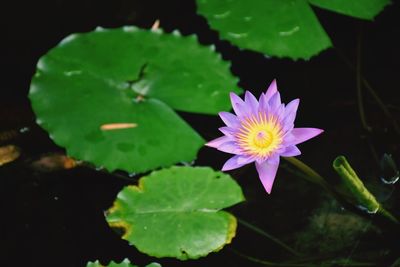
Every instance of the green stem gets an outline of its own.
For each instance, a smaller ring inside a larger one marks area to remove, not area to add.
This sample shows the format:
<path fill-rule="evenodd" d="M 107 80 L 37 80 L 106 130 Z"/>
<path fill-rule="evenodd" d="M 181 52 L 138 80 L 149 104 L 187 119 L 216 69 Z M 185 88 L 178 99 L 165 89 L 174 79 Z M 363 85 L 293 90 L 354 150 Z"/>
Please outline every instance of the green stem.
<path fill-rule="evenodd" d="M 400 259 L 399 257 L 396 261 L 395 259 L 395 262 L 388 267 L 396 267 L 400 266 Z"/>
<path fill-rule="evenodd" d="M 236 254 L 248 260 L 265 266 L 288 267 L 312 267 L 317 266 L 317 265 L 305 263 L 305 264 L 286 263 L 280 263 L 263 260 L 250 256 L 244 254 L 236 250 L 231 248 L 232 251 Z"/>
<path fill-rule="evenodd" d="M 358 176 L 347 160 L 344 156 L 338 156 L 333 162 L 333 167 L 334 169 L 340 177 L 343 184 L 348 192 L 350 192 L 356 201 L 356 205 L 358 205 L 370 213 L 373 214 L 377 213 L 397 224 L 399 224 L 399 222 L 391 213 L 384 209 L 382 205 L 378 202 L 373 194 L 367 189 L 362 181 Z"/>
<path fill-rule="evenodd" d="M 252 256 L 246 255 L 236 250 L 231 248 L 232 251 L 236 254 L 248 260 L 265 266 L 286 267 L 315 267 L 322 266 L 322 261 L 318 264 L 308 263 L 281 263 L 263 260 L 260 259 Z M 360 267 L 365 266 L 365 267 L 370 266 L 375 266 L 377 265 L 373 263 L 353 262 L 347 262 L 349 261 L 339 262 L 341 261 L 332 262 L 335 259 L 331 259 L 333 260 L 330 260 L 332 265 L 331 266 L 356 266 Z M 329 266 L 330 265 L 323 265 L 325 266 Z"/>
<path fill-rule="evenodd" d="M 387 218 L 391 221 L 395 223 L 396 224 L 400 224 L 399 220 L 395 217 L 389 212 L 381 206 L 380 205 L 378 212 L 379 213 L 383 216 Z"/>
<path fill-rule="evenodd" d="M 397 133 L 400 134 L 400 127 L 396 120 L 392 115 L 388 108 L 385 105 L 376 92 L 365 78 L 362 78 L 362 80 L 363 84 L 375 100 L 380 108 L 381 108 L 386 117 L 390 119 L 392 122 L 394 128 Z"/>
<path fill-rule="evenodd" d="M 268 233 L 256 226 L 250 223 L 243 220 L 244 219 L 237 218 L 238 222 L 242 225 L 255 232 L 269 239 L 274 242 L 278 245 L 291 253 L 296 256 L 301 256 L 301 253 L 298 252 L 293 249 L 281 241 L 277 238 Z"/>
<path fill-rule="evenodd" d="M 332 193 L 334 193 L 333 192 L 330 186 L 323 177 L 310 167 L 301 161 L 294 157 L 283 157 L 283 159 L 287 161 L 296 167 L 305 174 L 304 178 L 305 178 L 309 181 L 319 185 L 321 186 L 328 191 Z"/>
<path fill-rule="evenodd" d="M 396 133 L 400 134 L 400 127 L 396 120 L 382 100 L 373 88 L 365 77 L 360 73 L 361 80 L 363 85 L 368 91 L 374 99 L 385 115 L 388 119 L 390 119 L 396 132 Z M 337 53 L 340 58 L 350 70 L 355 71 L 356 71 L 356 68 L 351 62 L 340 50 L 336 48 Z"/>
<path fill-rule="evenodd" d="M 331 186 L 327 183 L 325 179 L 314 170 L 310 167 L 301 161 L 296 158 L 292 157 L 282 157 L 287 161 L 299 169 L 303 173 L 302 177 L 303 177 L 309 181 L 319 185 L 329 192 L 336 198 L 342 198 L 351 203 L 350 197 L 343 194 L 339 194 L 339 192 L 334 191 Z M 391 213 L 386 210 L 378 203 L 378 209 L 368 209 L 373 210 L 377 212 L 384 217 L 397 224 L 399 224 L 399 222 Z M 361 190 L 358 185 L 359 190 L 356 192 L 351 192 L 354 194 L 349 196 L 357 196 L 363 200 L 364 198 L 371 199 L 371 195 L 374 200 L 376 199 L 365 189 L 363 184 Z M 353 184 L 348 188 L 357 188 Z M 368 196 L 365 197 L 366 192 L 368 192 Z M 354 182 L 352 179 L 347 182 Z M 363 195 L 359 194 L 359 192 L 363 192 Z M 353 171 L 350 166 L 348 169 Z M 367 203 L 369 202 L 361 201 L 363 203 Z M 357 179 L 358 182 L 362 180 Z M 348 179 L 344 180 L 347 181 Z"/>
<path fill-rule="evenodd" d="M 358 36 L 357 45 L 357 53 L 356 70 L 356 74 L 357 94 L 357 98 L 359 113 L 361 121 L 363 128 L 369 132 L 371 132 L 371 128 L 367 123 L 364 109 L 362 92 L 361 77 L 361 42 L 362 38 L 361 31 Z"/>

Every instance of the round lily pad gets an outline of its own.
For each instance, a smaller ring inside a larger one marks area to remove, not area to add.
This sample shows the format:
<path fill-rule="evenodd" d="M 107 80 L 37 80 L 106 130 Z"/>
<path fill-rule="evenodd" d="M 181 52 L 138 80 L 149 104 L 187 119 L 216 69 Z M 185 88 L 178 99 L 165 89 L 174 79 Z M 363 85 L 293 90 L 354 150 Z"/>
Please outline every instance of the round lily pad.
<path fill-rule="evenodd" d="M 382 11 L 384 7 L 390 3 L 390 0 L 359 0 L 355 1 L 343 0 L 307 0 L 313 5 L 325 9 L 346 15 L 362 19 L 366 19 L 371 20 L 378 14 Z"/>
<path fill-rule="evenodd" d="M 233 77 L 229 70 L 229 66 L 212 48 L 199 45 L 195 37 L 183 37 L 178 34 L 167 34 L 143 30 L 133 27 L 125 27 L 118 29 L 98 29 L 94 32 L 70 35 L 57 46 L 39 60 L 36 73 L 32 81 L 29 96 L 39 124 L 46 129 L 57 144 L 66 148 L 68 154 L 78 159 L 88 161 L 111 171 L 117 169 L 133 172 L 142 172 L 184 161 L 189 162 L 195 158 L 198 150 L 204 143 L 203 139 L 185 122 L 172 109 L 191 112 L 212 113 L 229 109 L 228 91 L 240 91 L 236 86 L 237 79 Z"/>
<path fill-rule="evenodd" d="M 238 185 L 230 176 L 205 167 L 171 167 L 171 168 L 153 172 L 148 176 L 141 178 L 138 186 L 127 186 L 119 193 L 113 207 L 109 210 L 106 218 L 110 226 L 122 229 L 124 233 L 122 237 L 128 241 L 142 252 L 155 257 L 174 257 L 180 259 L 194 259 L 206 255 L 211 252 L 221 249 L 225 244 L 230 243 L 236 232 L 236 220 L 234 216 L 227 212 L 221 210 L 244 200 L 241 189 Z"/>
<path fill-rule="evenodd" d="M 293 59 L 307 59 L 332 45 L 328 36 L 323 29 L 313 11 L 306 0 L 253 0 L 249 1 L 235 0 L 197 0 L 199 13 L 205 16 L 212 28 L 218 30 L 223 39 L 228 40 L 239 47 L 260 52 L 270 56 L 285 57 L 289 57 Z"/>
<path fill-rule="evenodd" d="M 270 56 L 287 57 L 294 59 L 307 59 L 332 45 L 329 37 L 325 32 L 311 8 L 310 4 L 329 10 L 358 18 L 371 19 L 379 13 L 390 0 L 362 0 L 358 1 L 340 0 L 254 0 L 247 1 L 237 0 L 197 0 L 199 13 L 206 17 L 212 28 L 218 30 L 223 38 L 242 48 L 258 51 Z"/>

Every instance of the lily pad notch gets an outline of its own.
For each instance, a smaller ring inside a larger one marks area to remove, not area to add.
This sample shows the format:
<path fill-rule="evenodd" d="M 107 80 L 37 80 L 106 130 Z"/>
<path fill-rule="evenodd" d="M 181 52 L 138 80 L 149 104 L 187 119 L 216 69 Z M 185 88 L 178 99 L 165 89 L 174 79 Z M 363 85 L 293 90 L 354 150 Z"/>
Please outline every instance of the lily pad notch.
<path fill-rule="evenodd" d="M 238 80 L 230 72 L 230 63 L 223 61 L 213 48 L 200 45 L 194 36 L 183 37 L 177 32 L 168 35 L 159 30 L 150 31 L 132 27 L 125 27 L 117 29 L 108 29 L 98 28 L 93 32 L 71 35 L 67 37 L 40 59 L 37 65 L 37 71 L 32 80 L 29 96 L 39 125 L 49 132 L 50 137 L 59 145 L 66 148 L 68 155 L 81 160 L 87 161 L 111 171 L 118 169 L 132 173 L 140 173 L 182 162 L 191 162 L 196 158 L 197 152 L 204 143 L 204 139 L 189 126 L 174 110 L 207 114 L 215 114 L 220 111 L 229 109 L 228 95 L 230 91 L 241 92 L 237 85 Z"/>

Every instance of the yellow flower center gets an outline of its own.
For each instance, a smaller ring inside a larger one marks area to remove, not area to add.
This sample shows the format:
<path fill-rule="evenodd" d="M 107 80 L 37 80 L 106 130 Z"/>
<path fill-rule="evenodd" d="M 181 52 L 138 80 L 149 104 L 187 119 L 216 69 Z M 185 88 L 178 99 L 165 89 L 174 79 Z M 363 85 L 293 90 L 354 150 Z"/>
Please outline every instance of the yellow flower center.
<path fill-rule="evenodd" d="M 272 116 L 268 116 L 264 113 L 259 113 L 257 117 L 254 115 L 243 120 L 239 132 L 236 137 L 237 137 L 238 143 L 243 152 L 250 155 L 258 157 L 266 157 L 276 150 L 282 142 L 282 132 L 281 127 L 279 123 L 276 118 Z"/>
<path fill-rule="evenodd" d="M 254 136 L 253 141 L 254 146 L 255 146 L 262 149 L 269 147 L 273 140 L 273 135 L 271 132 L 263 130 L 261 130 Z"/>

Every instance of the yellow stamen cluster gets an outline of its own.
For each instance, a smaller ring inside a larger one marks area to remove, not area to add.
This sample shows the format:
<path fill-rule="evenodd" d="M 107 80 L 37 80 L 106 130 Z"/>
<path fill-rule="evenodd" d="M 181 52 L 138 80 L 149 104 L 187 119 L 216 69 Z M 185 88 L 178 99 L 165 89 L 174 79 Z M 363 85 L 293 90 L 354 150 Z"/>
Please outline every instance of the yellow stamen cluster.
<path fill-rule="evenodd" d="M 257 115 L 253 115 L 247 118 L 242 121 L 240 129 L 236 136 L 239 145 L 243 152 L 249 155 L 263 158 L 268 156 L 277 149 L 282 142 L 283 137 L 280 123 L 277 120 L 274 116 L 268 116 L 264 113 L 261 112 Z"/>

